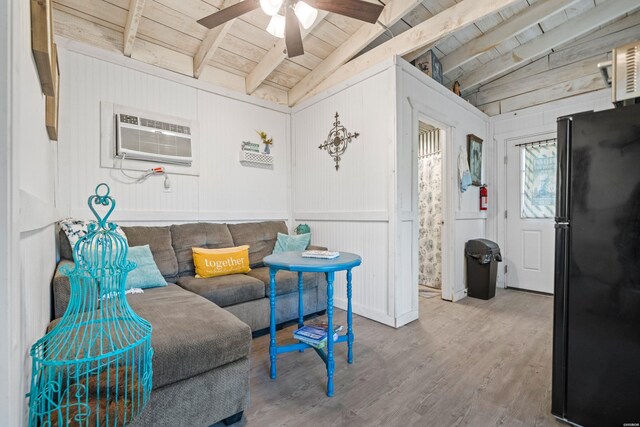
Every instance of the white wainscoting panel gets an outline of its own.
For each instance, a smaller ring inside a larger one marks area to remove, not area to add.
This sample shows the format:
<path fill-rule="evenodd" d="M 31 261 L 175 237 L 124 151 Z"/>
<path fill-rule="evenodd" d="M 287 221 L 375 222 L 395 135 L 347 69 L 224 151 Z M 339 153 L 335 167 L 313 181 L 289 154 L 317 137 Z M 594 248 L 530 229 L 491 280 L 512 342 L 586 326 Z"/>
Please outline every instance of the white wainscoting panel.
<path fill-rule="evenodd" d="M 393 256 L 389 253 L 390 231 L 388 225 L 393 186 L 393 164 L 395 140 L 395 106 L 394 102 L 395 84 L 392 67 L 383 71 L 363 75 L 362 80 L 340 91 L 307 103 L 293 110 L 292 127 L 293 177 L 292 182 L 295 223 L 305 222 L 311 225 L 314 243 L 326 246 L 333 250 L 356 252 L 363 257 L 363 266 L 354 270 L 354 312 L 395 327 L 395 317 L 393 300 L 394 282 L 390 267 Z M 337 111 L 342 125 L 350 132 L 357 132 L 361 135 L 350 143 L 340 162 L 340 168 L 336 171 L 333 158 L 325 151 L 318 148 L 327 138 L 334 122 Z M 336 306 L 347 307 L 343 297 L 336 297 Z M 343 292 L 344 282 L 340 278 L 336 295 Z"/>
<path fill-rule="evenodd" d="M 417 236 L 417 231 L 414 226 L 416 222 L 412 220 L 407 221 L 399 221 L 398 240 L 398 245 L 396 249 L 396 273 L 395 300 L 396 326 L 403 325 L 418 318 L 418 272 L 419 270 L 417 252 L 412 250 L 415 237 Z"/>
<path fill-rule="evenodd" d="M 388 244 L 388 224 L 384 222 L 354 222 L 337 220 L 331 221 L 306 222 L 312 229 L 312 244 L 326 247 L 332 250 L 356 253 L 362 257 L 363 261 L 362 265 L 353 270 L 353 301 L 354 312 L 389 325 L 393 326 L 393 317 L 389 310 L 390 301 L 387 286 L 389 249 Z M 335 307 L 347 309 L 345 273 L 341 272 L 336 275 L 334 294 Z"/>

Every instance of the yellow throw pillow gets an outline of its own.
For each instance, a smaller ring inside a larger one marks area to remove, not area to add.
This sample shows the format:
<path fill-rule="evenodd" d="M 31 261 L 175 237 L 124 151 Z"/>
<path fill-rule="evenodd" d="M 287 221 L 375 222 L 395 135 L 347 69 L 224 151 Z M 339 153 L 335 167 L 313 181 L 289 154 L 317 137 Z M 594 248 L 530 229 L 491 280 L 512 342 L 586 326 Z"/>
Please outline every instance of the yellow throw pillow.
<path fill-rule="evenodd" d="M 246 273 L 250 271 L 249 262 L 249 245 L 235 247 L 216 249 L 192 248 L 194 264 L 195 265 L 196 277 L 205 278 L 242 273 Z"/>

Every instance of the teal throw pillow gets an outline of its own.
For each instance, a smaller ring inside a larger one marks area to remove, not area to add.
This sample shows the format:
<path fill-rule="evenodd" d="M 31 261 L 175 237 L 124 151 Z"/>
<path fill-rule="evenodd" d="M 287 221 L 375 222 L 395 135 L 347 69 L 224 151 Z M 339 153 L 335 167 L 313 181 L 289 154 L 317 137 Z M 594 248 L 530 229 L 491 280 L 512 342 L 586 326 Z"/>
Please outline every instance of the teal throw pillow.
<path fill-rule="evenodd" d="M 127 260 L 137 263 L 137 267 L 128 274 L 126 282 L 126 289 L 138 288 L 142 289 L 167 286 L 167 283 L 158 268 L 153 258 L 149 245 L 129 247 Z"/>
<path fill-rule="evenodd" d="M 275 254 L 285 252 L 289 252 L 293 251 L 300 252 L 304 251 L 308 246 L 310 242 L 311 237 L 311 233 L 302 234 L 297 236 L 278 233 L 277 236 L 277 240 L 273 252 Z"/>

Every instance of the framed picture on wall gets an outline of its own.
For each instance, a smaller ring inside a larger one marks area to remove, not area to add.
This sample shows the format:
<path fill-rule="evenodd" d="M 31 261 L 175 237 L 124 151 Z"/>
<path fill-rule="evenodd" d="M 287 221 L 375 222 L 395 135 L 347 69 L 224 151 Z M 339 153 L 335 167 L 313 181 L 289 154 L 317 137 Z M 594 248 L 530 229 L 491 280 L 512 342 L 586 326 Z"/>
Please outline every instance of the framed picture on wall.
<path fill-rule="evenodd" d="M 481 186 L 482 174 L 482 146 L 483 140 L 476 136 L 472 134 L 467 134 L 468 148 L 468 159 L 472 185 L 477 186 Z"/>

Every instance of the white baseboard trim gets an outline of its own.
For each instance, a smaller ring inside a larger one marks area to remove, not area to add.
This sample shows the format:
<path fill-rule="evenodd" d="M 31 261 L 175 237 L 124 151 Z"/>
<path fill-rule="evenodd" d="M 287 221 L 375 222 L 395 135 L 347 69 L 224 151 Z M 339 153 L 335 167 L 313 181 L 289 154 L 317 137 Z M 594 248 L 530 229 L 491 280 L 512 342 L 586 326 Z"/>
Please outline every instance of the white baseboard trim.
<path fill-rule="evenodd" d="M 487 220 L 487 214 L 483 212 L 456 212 L 455 215 L 455 219 L 458 220 Z"/>
<path fill-rule="evenodd" d="M 343 222 L 347 221 L 356 222 L 389 222 L 389 215 L 387 211 L 337 211 L 333 212 L 294 212 L 294 221 L 320 221 Z"/>
<path fill-rule="evenodd" d="M 462 299 L 467 297 L 467 290 L 466 288 L 463 290 L 455 291 L 454 293 L 452 302 L 456 302 Z"/>
<path fill-rule="evenodd" d="M 373 310 L 356 303 L 353 303 L 353 313 L 367 318 L 392 327 L 396 327 L 394 319 L 386 313 L 377 310 Z M 342 298 L 334 298 L 334 307 L 342 309 L 346 311 L 347 309 L 347 300 Z M 355 332 L 357 338 L 357 329 Z"/>
<path fill-rule="evenodd" d="M 397 318 L 395 327 L 398 328 L 418 319 L 419 318 L 419 314 L 418 310 L 416 310 L 405 314 Z"/>

